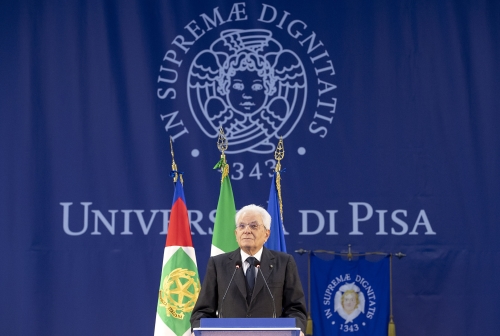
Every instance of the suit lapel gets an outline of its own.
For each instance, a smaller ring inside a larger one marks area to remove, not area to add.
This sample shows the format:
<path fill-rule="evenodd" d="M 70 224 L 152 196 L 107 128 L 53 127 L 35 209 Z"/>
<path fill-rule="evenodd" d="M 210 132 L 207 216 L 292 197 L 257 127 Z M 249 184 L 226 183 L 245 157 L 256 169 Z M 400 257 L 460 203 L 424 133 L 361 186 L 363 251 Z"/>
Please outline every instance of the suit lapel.
<path fill-rule="evenodd" d="M 261 276 L 263 275 L 267 282 L 274 268 L 275 259 L 274 255 L 271 251 L 264 247 L 260 262 L 261 262 L 259 273 L 262 272 L 262 275 L 257 273 L 257 278 L 252 298 L 252 302 L 257 295 L 265 286 L 264 281 Z M 267 287 L 265 290 L 267 291 Z"/>
<path fill-rule="evenodd" d="M 233 280 L 236 284 L 244 299 L 245 297 L 246 299 L 246 281 L 244 276 L 243 267 L 241 267 L 238 271 L 237 269 Z M 231 270 L 229 276 L 231 276 L 235 266 L 237 260 L 241 260 L 241 256 L 240 249 L 237 249 L 228 255 L 227 269 Z"/>

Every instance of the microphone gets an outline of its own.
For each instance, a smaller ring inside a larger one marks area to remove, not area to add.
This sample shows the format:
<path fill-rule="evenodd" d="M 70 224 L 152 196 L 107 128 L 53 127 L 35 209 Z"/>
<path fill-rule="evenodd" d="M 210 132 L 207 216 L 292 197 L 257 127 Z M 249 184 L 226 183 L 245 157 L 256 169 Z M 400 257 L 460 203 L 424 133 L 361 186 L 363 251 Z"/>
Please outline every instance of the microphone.
<path fill-rule="evenodd" d="M 258 272 L 259 273 L 260 273 L 262 277 L 270 295 L 272 299 L 273 305 L 273 318 L 276 318 L 276 312 L 275 301 L 271 291 L 265 278 L 260 268 L 261 264 L 260 261 L 256 260 L 255 259 L 254 266 L 257 268 Z"/>
<path fill-rule="evenodd" d="M 222 299 L 221 304 L 221 308 L 218 315 L 219 318 L 222 318 L 223 306 L 224 301 L 227 294 L 230 286 L 234 278 L 236 271 L 242 267 L 242 261 L 238 260 L 237 260 L 235 264 L 235 268 L 227 288 Z"/>

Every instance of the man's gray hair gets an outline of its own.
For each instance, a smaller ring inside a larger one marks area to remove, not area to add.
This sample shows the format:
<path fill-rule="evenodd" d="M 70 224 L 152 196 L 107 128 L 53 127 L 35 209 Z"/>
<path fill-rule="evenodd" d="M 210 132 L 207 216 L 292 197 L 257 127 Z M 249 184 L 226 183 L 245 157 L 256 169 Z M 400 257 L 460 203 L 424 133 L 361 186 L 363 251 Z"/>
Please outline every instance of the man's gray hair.
<path fill-rule="evenodd" d="M 263 224 L 267 230 L 270 230 L 271 226 L 271 217 L 267 210 L 260 206 L 258 206 L 254 204 L 250 204 L 241 208 L 236 214 L 235 219 L 236 227 L 239 223 L 239 219 L 244 215 L 247 213 L 256 213 L 260 215 L 262 220 Z"/>

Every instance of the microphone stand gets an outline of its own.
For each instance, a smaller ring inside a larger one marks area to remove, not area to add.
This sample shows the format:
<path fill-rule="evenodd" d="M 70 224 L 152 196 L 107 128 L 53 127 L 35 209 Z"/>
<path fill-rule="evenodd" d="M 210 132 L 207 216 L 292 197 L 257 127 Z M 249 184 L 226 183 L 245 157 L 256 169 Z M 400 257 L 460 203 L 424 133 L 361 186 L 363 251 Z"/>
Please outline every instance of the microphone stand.
<path fill-rule="evenodd" d="M 255 261 L 255 263 L 254 264 L 258 271 L 258 273 L 260 273 L 263 279 L 267 289 L 272 299 L 273 305 L 273 318 L 276 318 L 276 312 L 275 301 L 271 291 L 265 278 L 260 267 L 261 266 L 259 261 Z"/>
<path fill-rule="evenodd" d="M 230 286 L 234 278 L 236 271 L 241 268 L 242 264 L 242 262 L 238 260 L 239 261 L 236 261 L 235 269 L 234 270 L 231 278 L 227 288 L 222 299 L 221 303 L 221 307 L 218 317 L 221 318 L 224 316 L 222 314 L 223 310 L 223 306 L 225 298 L 228 292 Z"/>

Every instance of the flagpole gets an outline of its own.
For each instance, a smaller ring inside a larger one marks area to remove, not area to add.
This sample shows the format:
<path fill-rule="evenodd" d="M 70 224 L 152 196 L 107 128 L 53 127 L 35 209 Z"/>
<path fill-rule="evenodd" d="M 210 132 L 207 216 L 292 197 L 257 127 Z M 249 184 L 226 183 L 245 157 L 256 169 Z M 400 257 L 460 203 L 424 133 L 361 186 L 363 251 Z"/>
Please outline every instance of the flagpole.
<path fill-rule="evenodd" d="M 306 335 L 313 335 L 313 322 L 311 316 L 311 281 L 310 277 L 311 277 L 310 267 L 311 251 L 309 251 L 308 254 L 308 311 L 306 329 Z"/>
<path fill-rule="evenodd" d="M 348 250 L 348 252 L 338 252 L 326 250 L 310 250 L 300 249 L 294 251 L 300 255 L 311 252 L 316 254 L 317 253 L 323 253 L 340 256 L 350 258 L 356 257 L 372 255 L 377 255 L 384 256 L 388 257 L 393 255 L 396 256 L 399 260 L 407 256 L 401 252 L 400 252 L 393 254 L 385 252 L 374 252 L 356 253 Z"/>
<path fill-rule="evenodd" d="M 393 302 L 392 297 L 393 299 L 393 292 L 392 294 L 393 289 L 392 284 L 392 253 L 390 256 L 390 319 L 388 327 L 388 336 L 396 336 L 395 324 L 393 320 Z"/>

